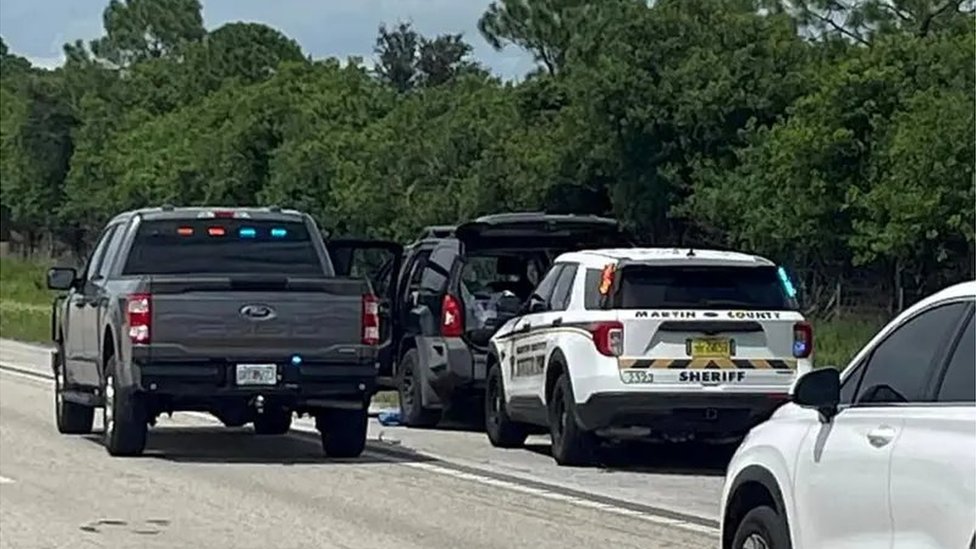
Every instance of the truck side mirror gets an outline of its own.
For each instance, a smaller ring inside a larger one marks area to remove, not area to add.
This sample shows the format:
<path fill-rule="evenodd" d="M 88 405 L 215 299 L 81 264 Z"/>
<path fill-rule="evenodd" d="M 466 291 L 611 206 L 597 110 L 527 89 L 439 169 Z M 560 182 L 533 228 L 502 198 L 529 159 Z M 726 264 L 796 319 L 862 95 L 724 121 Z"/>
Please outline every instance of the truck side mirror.
<path fill-rule="evenodd" d="M 48 270 L 47 275 L 47 288 L 54 290 L 67 291 L 74 287 L 77 279 L 77 274 L 74 268 L 65 268 L 55 267 Z"/>

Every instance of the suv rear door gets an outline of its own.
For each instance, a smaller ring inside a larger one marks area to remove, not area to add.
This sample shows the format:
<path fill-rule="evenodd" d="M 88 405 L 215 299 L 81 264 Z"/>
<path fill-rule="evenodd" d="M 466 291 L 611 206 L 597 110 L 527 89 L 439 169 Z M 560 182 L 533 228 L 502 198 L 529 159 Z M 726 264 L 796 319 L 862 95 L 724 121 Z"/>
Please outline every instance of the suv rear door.
<path fill-rule="evenodd" d="M 396 301 L 397 281 L 403 257 L 403 247 L 395 242 L 376 240 L 342 239 L 332 239 L 325 244 L 337 276 L 342 277 L 363 277 L 367 279 L 379 301 L 380 325 L 380 343 L 377 359 L 380 364 L 380 376 L 390 376 L 397 340 L 396 331 L 397 305 Z"/>

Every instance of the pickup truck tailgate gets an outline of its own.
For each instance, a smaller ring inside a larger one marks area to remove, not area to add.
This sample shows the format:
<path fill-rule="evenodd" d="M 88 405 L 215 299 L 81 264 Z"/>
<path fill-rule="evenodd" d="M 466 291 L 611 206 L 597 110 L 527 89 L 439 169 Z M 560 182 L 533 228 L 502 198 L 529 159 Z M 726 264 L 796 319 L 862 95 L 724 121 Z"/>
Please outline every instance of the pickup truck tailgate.
<path fill-rule="evenodd" d="M 360 343 L 362 336 L 363 293 L 368 291 L 361 281 L 342 279 L 287 281 L 280 279 L 248 280 L 215 278 L 192 280 L 150 280 L 152 322 L 150 352 L 152 360 L 173 360 L 203 358 L 243 361 L 261 359 L 280 361 L 298 355 L 304 360 L 318 362 L 356 362 L 365 357 L 365 349 Z"/>

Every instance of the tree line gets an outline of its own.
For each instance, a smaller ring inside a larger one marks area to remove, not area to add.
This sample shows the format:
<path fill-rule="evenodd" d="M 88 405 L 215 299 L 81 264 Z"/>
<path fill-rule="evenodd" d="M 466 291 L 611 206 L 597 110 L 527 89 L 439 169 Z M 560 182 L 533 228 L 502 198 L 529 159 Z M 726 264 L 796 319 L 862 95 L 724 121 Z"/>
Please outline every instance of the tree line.
<path fill-rule="evenodd" d="M 463 35 L 422 36 L 406 23 L 379 27 L 372 64 L 358 58 L 313 60 L 290 37 L 259 23 L 232 23 L 206 31 L 198 0 L 113 0 L 104 10 L 104 35 L 94 41 L 65 44 L 65 65 L 51 71 L 34 67 L 0 41 L 0 200 L 6 224 L 34 243 L 47 234 L 79 251 L 91 242 L 101 224 L 119 210 L 155 204 L 275 204 L 308 210 L 329 233 L 410 240 L 424 225 L 449 223 L 492 212 L 534 210 L 612 215 L 649 245 L 745 248 L 794 267 L 810 287 L 851 276 L 867 276 L 883 292 L 904 284 L 929 289 L 973 275 L 976 123 L 974 9 L 972 0 L 496 0 L 478 21 L 478 30 L 494 48 L 521 47 L 535 59 L 538 68 L 517 82 L 503 81 L 472 57 L 472 48 Z"/>

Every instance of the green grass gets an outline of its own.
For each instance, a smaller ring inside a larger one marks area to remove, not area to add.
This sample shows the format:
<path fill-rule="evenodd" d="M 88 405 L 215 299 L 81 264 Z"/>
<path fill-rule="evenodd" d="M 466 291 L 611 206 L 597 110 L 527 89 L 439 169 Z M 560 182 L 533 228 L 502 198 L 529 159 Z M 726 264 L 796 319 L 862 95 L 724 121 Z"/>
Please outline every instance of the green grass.
<path fill-rule="evenodd" d="M 816 366 L 833 366 L 841 369 L 845 368 L 851 359 L 877 332 L 887 322 L 883 319 L 877 318 L 843 318 L 830 321 L 813 321 L 814 327 L 814 357 Z"/>
<path fill-rule="evenodd" d="M 31 342 L 46 342 L 50 340 L 50 304 L 55 294 L 45 288 L 46 265 L 10 258 L 0 258 L 0 337 Z"/>

